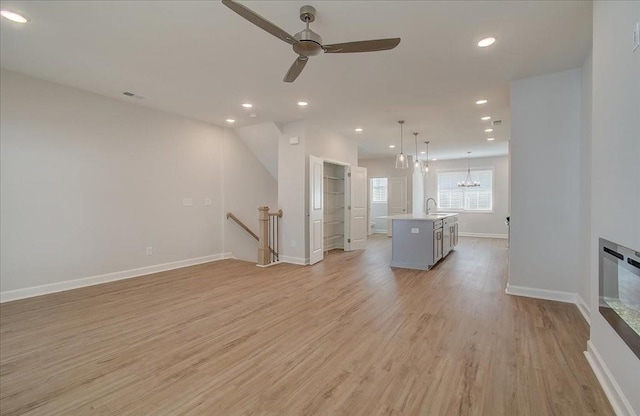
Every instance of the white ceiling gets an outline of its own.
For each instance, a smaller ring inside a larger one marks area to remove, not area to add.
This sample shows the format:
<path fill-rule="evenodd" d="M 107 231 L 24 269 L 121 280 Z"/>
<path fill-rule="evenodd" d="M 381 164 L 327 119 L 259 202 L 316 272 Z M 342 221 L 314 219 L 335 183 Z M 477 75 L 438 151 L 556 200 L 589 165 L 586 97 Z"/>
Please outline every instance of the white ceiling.
<path fill-rule="evenodd" d="M 329 54 L 312 57 L 300 77 L 291 85 L 281 80 L 296 56 L 290 46 L 249 23 L 217 1 L 46 1 L 1 1 L 2 8 L 22 11 L 32 20 L 23 26 L 1 19 L 0 65 L 4 68 L 146 106 L 221 125 L 230 117 L 237 120 L 235 128 L 268 121 L 283 123 L 301 119 L 324 120 L 328 129 L 358 141 L 361 157 L 381 157 L 396 153 L 387 145 L 399 143 L 398 119 L 405 119 L 405 151 L 414 151 L 412 131 L 420 132 L 419 141 L 430 140 L 430 155 L 442 159 L 464 157 L 469 150 L 475 157 L 506 154 L 510 131 L 509 81 L 581 66 L 591 45 L 591 2 L 573 1 L 251 1 L 241 2 L 293 35 L 304 27 L 298 16 L 300 6 L 311 3 L 317 10 L 316 21 L 310 26 L 329 43 L 401 36 L 401 44 L 392 51 L 355 54 Z M 486 142 L 484 114 L 505 122 L 494 131 L 495 142 Z M 487 35 L 498 39 L 490 48 L 477 48 L 476 42 Z M 257 119 L 239 105 L 246 101 L 253 103 Z M 146 97 L 142 100 L 122 96 L 124 90 Z M 311 104 L 302 110 L 295 103 L 302 98 Z M 480 97 L 490 102 L 480 107 L 475 102 Z M 354 133 L 356 127 L 364 127 L 364 133 Z"/>

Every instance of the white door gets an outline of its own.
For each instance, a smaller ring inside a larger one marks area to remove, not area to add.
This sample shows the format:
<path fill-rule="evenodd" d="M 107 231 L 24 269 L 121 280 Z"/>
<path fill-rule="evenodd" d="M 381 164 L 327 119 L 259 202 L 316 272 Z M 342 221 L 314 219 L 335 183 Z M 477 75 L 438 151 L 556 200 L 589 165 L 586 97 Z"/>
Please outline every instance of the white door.
<path fill-rule="evenodd" d="M 347 240 L 347 250 L 361 250 L 366 248 L 366 243 L 368 227 L 367 214 L 367 169 L 360 167 L 351 167 L 348 175 L 349 193 L 350 197 L 349 202 L 349 236 Z"/>
<path fill-rule="evenodd" d="M 313 156 L 309 156 L 309 193 L 310 197 L 309 206 L 309 228 L 310 264 L 315 264 L 323 259 L 323 167 L 323 160 Z"/>
<path fill-rule="evenodd" d="M 392 177 L 388 179 L 388 215 L 392 215 L 407 214 L 407 181 L 406 177 Z M 388 220 L 387 231 L 388 236 L 392 236 L 392 220 Z"/>

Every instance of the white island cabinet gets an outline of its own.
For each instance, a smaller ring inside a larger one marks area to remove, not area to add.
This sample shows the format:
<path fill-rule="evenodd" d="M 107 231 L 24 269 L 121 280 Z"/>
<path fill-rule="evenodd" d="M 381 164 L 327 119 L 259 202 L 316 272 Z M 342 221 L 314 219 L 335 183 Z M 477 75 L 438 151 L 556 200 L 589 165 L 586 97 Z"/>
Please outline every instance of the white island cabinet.
<path fill-rule="evenodd" d="M 396 267 L 423 270 L 428 270 L 444 257 L 457 245 L 458 235 L 457 214 L 435 214 L 431 215 L 417 214 L 402 214 L 387 217 L 393 221 L 392 250 L 392 259 L 391 266 Z"/>

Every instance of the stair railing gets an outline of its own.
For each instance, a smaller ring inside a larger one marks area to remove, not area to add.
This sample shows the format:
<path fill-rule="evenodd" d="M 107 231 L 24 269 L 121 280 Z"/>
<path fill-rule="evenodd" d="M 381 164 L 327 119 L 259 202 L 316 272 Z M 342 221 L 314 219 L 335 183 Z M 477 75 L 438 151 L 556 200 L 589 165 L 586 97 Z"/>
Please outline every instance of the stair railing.
<path fill-rule="evenodd" d="M 269 207 L 264 206 L 258 208 L 259 214 L 259 237 L 258 260 L 258 266 L 265 266 L 279 262 L 279 222 L 283 215 L 282 209 L 272 213 L 269 212 Z"/>
<path fill-rule="evenodd" d="M 279 244 L 279 222 L 283 215 L 282 209 L 272 213 L 269 212 L 269 207 L 259 207 L 259 234 L 255 233 L 237 217 L 229 211 L 225 217 L 234 221 L 251 236 L 258 241 L 258 266 L 267 266 L 279 262 L 279 254 L 278 250 Z"/>

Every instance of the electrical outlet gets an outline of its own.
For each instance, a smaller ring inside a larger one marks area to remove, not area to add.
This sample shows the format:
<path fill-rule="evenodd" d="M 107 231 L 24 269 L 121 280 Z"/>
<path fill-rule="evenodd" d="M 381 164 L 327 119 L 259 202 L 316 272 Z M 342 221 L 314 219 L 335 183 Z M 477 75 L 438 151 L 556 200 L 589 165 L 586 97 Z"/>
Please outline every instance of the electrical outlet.
<path fill-rule="evenodd" d="M 149 256 L 153 254 L 153 251 L 152 247 L 146 247 L 146 255 Z"/>
<path fill-rule="evenodd" d="M 204 206 L 212 206 L 212 199 L 208 198 L 204 200 Z"/>
<path fill-rule="evenodd" d="M 191 198 L 183 198 L 183 206 L 193 206 L 193 199 Z"/>

